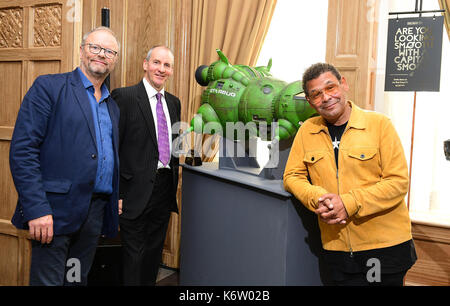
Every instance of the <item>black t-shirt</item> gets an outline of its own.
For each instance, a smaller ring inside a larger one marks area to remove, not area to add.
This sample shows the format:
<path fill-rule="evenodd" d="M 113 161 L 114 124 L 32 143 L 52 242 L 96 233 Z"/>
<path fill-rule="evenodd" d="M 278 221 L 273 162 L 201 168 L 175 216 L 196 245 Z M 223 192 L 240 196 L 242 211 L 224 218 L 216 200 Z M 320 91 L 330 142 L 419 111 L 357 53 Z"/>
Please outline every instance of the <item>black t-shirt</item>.
<path fill-rule="evenodd" d="M 342 125 L 337 126 L 330 124 L 327 123 L 328 130 L 330 135 L 334 150 L 335 154 L 336 165 L 338 168 L 338 162 L 339 146 L 342 135 L 346 127 L 347 123 L 347 122 Z"/>

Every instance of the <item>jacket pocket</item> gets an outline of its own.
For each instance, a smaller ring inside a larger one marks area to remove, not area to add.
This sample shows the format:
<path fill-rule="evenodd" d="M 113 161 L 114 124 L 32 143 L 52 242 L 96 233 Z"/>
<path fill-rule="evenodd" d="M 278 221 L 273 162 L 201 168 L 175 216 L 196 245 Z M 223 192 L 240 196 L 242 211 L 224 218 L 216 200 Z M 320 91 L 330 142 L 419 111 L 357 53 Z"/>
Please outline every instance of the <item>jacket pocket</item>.
<path fill-rule="evenodd" d="M 129 173 L 125 172 L 120 172 L 119 192 L 119 198 L 125 200 L 126 198 L 126 196 L 132 184 L 133 175 Z"/>
<path fill-rule="evenodd" d="M 326 158 L 327 152 L 323 151 L 310 151 L 305 153 L 303 161 L 306 166 L 308 171 L 308 175 L 311 183 L 314 185 L 322 186 L 322 176 L 327 173 L 330 173 L 327 165 Z"/>
<path fill-rule="evenodd" d="M 372 148 L 368 147 L 370 148 L 354 148 L 350 149 L 348 154 L 350 158 L 351 157 L 362 161 L 366 161 L 374 158 L 378 151 L 377 148 Z"/>
<path fill-rule="evenodd" d="M 63 193 L 68 193 L 71 187 L 72 183 L 71 181 L 67 180 L 44 180 L 43 183 L 44 190 L 47 192 L 58 193 L 65 194 Z"/>
<path fill-rule="evenodd" d="M 128 173 L 125 173 L 121 172 L 120 175 L 122 178 L 128 181 L 132 179 L 133 177 L 133 175 Z"/>
<path fill-rule="evenodd" d="M 378 148 L 374 147 L 356 147 L 348 150 L 344 155 L 344 165 L 345 171 L 351 171 L 346 173 L 343 175 L 351 176 L 351 179 L 353 186 L 348 186 L 345 188 L 355 188 L 366 187 L 374 184 L 378 182 L 382 175 L 381 165 L 380 161 L 380 157 L 378 153 Z"/>
<path fill-rule="evenodd" d="M 320 160 L 324 158 L 325 152 L 321 151 L 313 151 L 311 152 L 305 152 L 305 153 L 303 161 L 307 164 L 314 164 L 318 162 Z"/>

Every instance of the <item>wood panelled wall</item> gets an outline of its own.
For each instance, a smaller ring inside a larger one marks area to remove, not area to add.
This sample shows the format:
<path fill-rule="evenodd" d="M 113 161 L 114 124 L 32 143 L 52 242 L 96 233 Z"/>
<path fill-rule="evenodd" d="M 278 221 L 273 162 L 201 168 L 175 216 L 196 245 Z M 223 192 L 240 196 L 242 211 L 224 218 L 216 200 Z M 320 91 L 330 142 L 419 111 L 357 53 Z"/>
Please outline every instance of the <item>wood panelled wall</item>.
<path fill-rule="evenodd" d="M 133 85 L 142 80 L 144 73 L 142 66 L 143 61 L 148 51 L 152 46 L 161 44 L 166 45 L 174 51 L 175 63 L 174 74 L 168 82 L 167 90 L 180 98 L 182 105 L 182 120 L 187 121 L 187 113 L 183 111 L 183 104 L 186 104 L 189 96 L 188 79 L 193 76 L 194 72 L 189 71 L 190 30 L 191 18 L 191 1 L 167 0 L 83 0 L 82 27 L 84 33 L 97 26 L 101 26 L 101 8 L 106 7 L 110 9 L 110 27 L 118 36 L 120 43 L 120 58 L 115 70 L 112 74 L 110 79 L 111 89 L 119 87 Z M 180 215 L 172 214 L 163 253 L 163 264 L 177 269 L 179 258 Z M 178 192 L 179 208 L 181 212 L 181 172 L 180 174 L 180 184 Z"/>
<path fill-rule="evenodd" d="M 16 206 L 17 196 L 9 168 L 9 148 L 16 117 L 23 97 L 37 76 L 42 74 L 63 72 L 71 70 L 73 63 L 73 51 L 74 39 L 77 25 L 71 17 L 71 8 L 66 0 L 22 0 L 18 1 L 0 0 L 0 65 L 0 200 L 0 285 L 27 285 L 29 280 L 30 253 L 31 249 L 27 231 L 19 231 L 11 224 L 10 220 Z"/>
<path fill-rule="evenodd" d="M 412 268 L 407 274 L 405 280 L 405 285 L 438 286 L 450 286 L 450 228 L 428 224 L 423 224 L 413 223 L 412 228 L 413 236 L 415 243 L 418 260 Z"/>
<path fill-rule="evenodd" d="M 349 98 L 351 100 L 364 109 L 374 109 L 374 104 L 377 55 L 377 38 L 378 24 L 377 15 L 379 4 L 379 0 L 329 0 L 328 5 L 327 45 L 326 50 L 326 62 L 330 63 L 337 67 L 348 82 L 350 87 Z"/>

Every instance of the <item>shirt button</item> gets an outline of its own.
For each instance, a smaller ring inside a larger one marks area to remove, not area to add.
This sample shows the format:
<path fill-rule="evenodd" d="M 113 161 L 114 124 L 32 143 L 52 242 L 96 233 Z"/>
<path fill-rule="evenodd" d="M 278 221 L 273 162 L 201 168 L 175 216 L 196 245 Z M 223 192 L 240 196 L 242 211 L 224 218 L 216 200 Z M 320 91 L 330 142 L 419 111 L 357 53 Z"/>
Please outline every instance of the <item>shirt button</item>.
<path fill-rule="evenodd" d="M 361 158 L 365 158 L 365 155 L 363 154 L 360 155 Z"/>
<path fill-rule="evenodd" d="M 96 159 L 97 155 L 96 157 L 96 154 L 92 154 L 91 157 L 92 159 Z"/>
<path fill-rule="evenodd" d="M 314 161 L 315 158 L 313 157 L 312 156 L 311 161 Z"/>

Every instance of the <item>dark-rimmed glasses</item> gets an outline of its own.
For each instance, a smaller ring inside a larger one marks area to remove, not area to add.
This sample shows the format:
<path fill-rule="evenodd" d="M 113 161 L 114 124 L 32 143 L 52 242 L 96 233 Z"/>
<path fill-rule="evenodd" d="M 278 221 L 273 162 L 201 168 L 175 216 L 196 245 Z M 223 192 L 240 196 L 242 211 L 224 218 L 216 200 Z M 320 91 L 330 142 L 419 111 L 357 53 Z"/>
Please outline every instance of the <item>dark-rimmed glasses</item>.
<path fill-rule="evenodd" d="M 109 58 L 110 59 L 114 58 L 118 53 L 119 52 L 106 48 L 104 48 L 98 45 L 89 43 L 82 46 L 87 45 L 88 45 L 89 51 L 94 54 L 99 54 L 103 49 L 105 57 Z"/>

